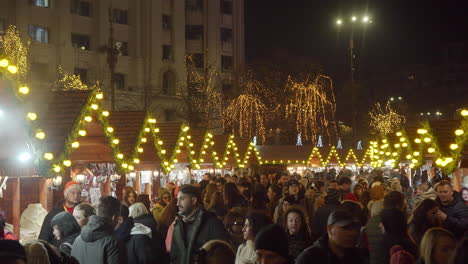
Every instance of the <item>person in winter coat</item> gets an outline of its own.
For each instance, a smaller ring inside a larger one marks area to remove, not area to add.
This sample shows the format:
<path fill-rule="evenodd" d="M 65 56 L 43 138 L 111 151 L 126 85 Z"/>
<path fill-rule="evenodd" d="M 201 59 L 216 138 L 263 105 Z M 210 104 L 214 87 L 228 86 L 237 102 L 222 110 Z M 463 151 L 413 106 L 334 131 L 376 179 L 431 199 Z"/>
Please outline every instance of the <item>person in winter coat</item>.
<path fill-rule="evenodd" d="M 158 226 L 153 217 L 149 212 L 143 203 L 138 202 L 129 207 L 129 216 L 133 219 L 133 223 L 134 221 L 136 228 L 141 226 L 149 228 L 151 231 L 151 249 L 158 259 L 167 258 L 164 252 L 165 250 L 164 242 L 164 238 L 158 230 Z"/>
<path fill-rule="evenodd" d="M 120 243 L 125 245 L 126 251 L 126 256 L 127 264 L 141 264 L 160 263 L 164 263 L 160 257 L 162 252 L 154 252 L 152 246 L 152 233 L 150 228 L 138 223 L 134 223 L 133 217 L 129 217 L 129 209 L 125 205 L 121 205 L 119 223 L 113 234 L 115 239 L 117 239 Z"/>
<path fill-rule="evenodd" d="M 327 195 L 325 199 L 325 205 L 317 210 L 313 220 L 312 231 L 312 239 L 316 239 L 324 235 L 327 231 L 327 220 L 330 214 L 334 211 L 341 208 L 341 194 L 339 190 L 331 188 L 327 191 Z"/>
<path fill-rule="evenodd" d="M 80 226 L 81 227 L 85 226 L 88 222 L 89 221 L 89 217 L 96 214 L 96 211 L 94 207 L 87 203 L 81 203 L 76 206 L 74 210 L 73 215 L 75 219 Z"/>
<path fill-rule="evenodd" d="M 59 246 L 57 241 L 54 237 L 53 231 L 52 227 L 50 223 L 53 217 L 62 211 L 66 211 L 73 214 L 75 206 L 81 202 L 81 185 L 73 181 L 69 181 L 64 188 L 64 195 L 65 199 L 60 201 L 54 208 L 53 210 L 48 213 L 44 219 L 38 239 L 43 240 L 57 247 Z"/>
<path fill-rule="evenodd" d="M 389 263 L 391 258 L 390 251 L 393 246 L 397 245 L 401 246 L 404 250 L 410 254 L 415 257 L 417 256 L 417 248 L 415 244 L 410 240 L 407 234 L 407 226 L 405 213 L 400 210 L 395 208 L 390 209 L 384 209 L 381 213 L 381 225 L 380 225 L 383 235 L 381 254 L 384 255 L 382 263 Z"/>
<path fill-rule="evenodd" d="M 199 188 L 191 185 L 184 185 L 180 187 L 177 198 L 177 205 L 179 209 L 179 216 L 176 218 L 172 234 L 171 250 L 170 251 L 171 262 L 179 264 L 189 264 L 193 263 L 194 253 L 209 240 L 217 240 L 229 241 L 229 236 L 221 221 L 215 215 L 208 212 L 202 208 L 202 203 L 201 194 Z"/>
<path fill-rule="evenodd" d="M 296 260 L 296 264 L 320 263 L 335 264 L 347 263 L 348 264 L 362 264 L 368 263 L 367 255 L 366 252 L 354 246 L 359 234 L 360 224 L 347 210 L 339 209 L 330 214 L 327 220 L 327 232 L 310 247 L 306 249 L 300 254 Z"/>
<path fill-rule="evenodd" d="M 83 227 L 81 234 L 76 238 L 72 248 L 71 255 L 77 259 L 82 264 L 109 264 L 120 263 L 121 259 L 122 254 L 119 249 L 117 240 L 113 236 L 113 232 L 119 221 L 121 202 L 112 196 L 104 196 L 99 199 L 97 209 L 97 215 L 90 217 L 87 225 Z"/>
<path fill-rule="evenodd" d="M 461 198 L 459 194 L 454 192 L 451 183 L 448 181 L 442 180 L 444 181 L 439 182 L 435 189 L 438 195 L 436 201 L 439 205 L 440 209 L 438 212 L 438 217 L 443 227 L 452 232 L 458 239 L 462 238 L 464 234 L 468 229 L 468 207 Z"/>
<path fill-rule="evenodd" d="M 244 239 L 247 241 L 239 246 L 236 255 L 235 264 L 254 264 L 256 261 L 255 244 L 255 238 L 257 234 L 261 228 L 272 223 L 271 219 L 265 214 L 260 212 L 252 211 L 248 215 L 245 221 L 245 224 L 242 230 Z"/>
<path fill-rule="evenodd" d="M 423 236 L 428 229 L 435 227 L 440 227 L 441 225 L 440 221 L 438 217 L 439 206 L 436 201 L 431 199 L 427 199 L 422 201 L 418 207 L 414 209 L 412 216 L 410 217 L 408 230 L 409 235 L 416 245 L 419 245 L 421 241 Z"/>
<path fill-rule="evenodd" d="M 370 264 L 378 264 L 385 263 L 387 254 L 383 248 L 384 246 L 383 241 L 384 237 L 381 230 L 380 226 L 381 220 L 381 213 L 376 213 L 379 211 L 375 207 L 381 202 L 377 202 L 372 208 L 371 213 L 372 216 L 367 223 L 363 233 L 364 240 L 368 241 L 368 247 L 370 254 L 369 260 Z M 404 212 L 405 210 L 405 198 L 403 194 L 399 192 L 391 192 L 384 197 L 383 205 L 383 209 L 391 209 L 395 208 Z"/>
<path fill-rule="evenodd" d="M 59 250 L 69 256 L 71 253 L 72 246 L 76 238 L 80 234 L 81 230 L 80 226 L 75 219 L 70 213 L 66 212 L 60 212 L 52 219 L 51 224 L 53 229 L 53 233 L 59 245 L 58 248 Z"/>
<path fill-rule="evenodd" d="M 159 221 L 159 219 L 164 209 L 171 200 L 171 196 L 169 191 L 167 189 L 161 188 L 159 193 L 160 197 L 159 201 L 156 203 L 152 210 L 153 218 L 154 216 L 155 221 Z"/>
<path fill-rule="evenodd" d="M 300 207 L 292 206 L 286 211 L 285 216 L 285 230 L 287 235 L 289 248 L 288 247 L 289 255 L 292 259 L 296 259 L 299 254 L 306 248 L 312 244 L 310 237 L 306 214 L 304 212 Z"/>

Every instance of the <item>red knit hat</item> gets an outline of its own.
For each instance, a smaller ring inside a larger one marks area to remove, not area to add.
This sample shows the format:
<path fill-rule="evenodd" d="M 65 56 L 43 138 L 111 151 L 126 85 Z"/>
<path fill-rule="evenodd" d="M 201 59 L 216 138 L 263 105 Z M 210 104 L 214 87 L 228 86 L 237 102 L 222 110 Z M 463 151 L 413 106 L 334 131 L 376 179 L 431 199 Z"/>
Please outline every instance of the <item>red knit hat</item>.
<path fill-rule="evenodd" d="M 64 196 L 66 197 L 69 191 L 71 191 L 73 189 L 77 189 L 81 191 L 82 189 L 80 184 L 74 181 L 70 181 L 68 182 L 67 182 L 64 188 Z"/>

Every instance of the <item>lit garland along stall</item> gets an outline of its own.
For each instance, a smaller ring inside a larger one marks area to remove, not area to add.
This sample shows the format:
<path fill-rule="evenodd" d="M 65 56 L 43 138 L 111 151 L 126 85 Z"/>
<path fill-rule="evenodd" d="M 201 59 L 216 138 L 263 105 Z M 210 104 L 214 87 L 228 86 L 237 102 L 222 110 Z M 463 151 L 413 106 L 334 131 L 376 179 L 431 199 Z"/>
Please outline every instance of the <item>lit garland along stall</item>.
<path fill-rule="evenodd" d="M 276 171 L 282 171 L 287 170 L 291 173 L 295 172 L 303 176 L 306 171 L 308 166 L 307 162 L 311 152 L 314 146 L 310 145 L 297 146 L 291 145 L 261 145 L 256 147 L 258 150 L 259 154 L 262 158 L 262 168 L 263 172 Z"/>
<path fill-rule="evenodd" d="M 329 149 L 328 154 L 326 158 L 322 163 L 323 166 L 329 168 L 329 169 L 333 168 L 340 172 L 341 168 L 342 170 L 343 164 L 336 148 L 334 147 L 336 146 L 331 146 Z"/>
<path fill-rule="evenodd" d="M 237 162 L 231 158 L 232 159 L 228 158 L 233 156 L 227 154 L 227 150 L 232 148 L 230 140 L 233 142 L 231 137 L 228 135 L 213 135 L 213 139 L 215 143 L 212 149 L 212 157 L 213 165 L 212 169 L 209 173 L 222 175 L 227 174 L 231 174 L 233 170 L 236 166 Z"/>
<path fill-rule="evenodd" d="M 109 125 L 106 130 L 114 134 L 118 141 L 112 143 L 119 145 L 120 153 L 117 154 L 117 158 L 128 161 L 129 166 L 133 166 L 134 170 L 127 173 L 123 179 L 119 181 L 119 177 L 112 176 L 112 185 L 120 199 L 122 193 L 122 188 L 126 185 L 130 185 L 139 193 L 144 193 L 151 195 L 153 191 L 153 179 L 159 175 L 160 171 L 160 165 L 161 159 L 158 152 L 154 147 L 154 140 L 153 133 L 159 132 L 159 128 L 155 127 L 156 121 L 144 112 L 140 111 L 115 111 L 110 113 L 109 120 Z M 116 185 L 114 181 L 120 182 Z"/>
<path fill-rule="evenodd" d="M 248 175 L 253 176 L 259 170 L 259 166 L 262 159 L 259 156 L 258 151 L 255 147 L 254 143 L 248 139 L 238 138 L 234 137 L 232 145 L 233 145 L 235 153 L 238 154 L 239 159 L 236 159 L 238 167 L 238 172 L 235 174 L 242 175 Z M 250 159 L 255 155 L 257 158 L 257 160 Z"/>
<path fill-rule="evenodd" d="M 361 167 L 365 170 L 368 170 L 372 168 L 371 162 L 372 160 L 373 151 L 373 147 L 371 146 L 370 146 L 366 149 L 353 150 L 356 157 L 356 159 L 360 166 Z"/>
<path fill-rule="evenodd" d="M 361 164 L 358 159 L 353 149 L 337 149 L 337 153 L 341 160 L 343 169 L 349 169 L 353 171 L 359 171 Z"/>
<path fill-rule="evenodd" d="M 313 147 L 306 163 L 309 167 L 310 168 L 315 171 L 318 172 L 322 171 L 324 168 L 324 166 L 322 166 L 323 161 L 323 157 L 322 153 L 324 153 L 325 157 L 326 157 L 325 151 L 323 147 L 319 148 L 317 147 Z"/>
<path fill-rule="evenodd" d="M 20 102 L 21 97 L 16 97 L 14 92 L 15 86 L 13 82 L 7 81 L 8 78 L 7 73 L 2 71 L 3 65 L 0 68 L 0 210 L 3 211 L 7 222 L 13 224 L 13 230 L 15 234 L 20 235 L 20 218 L 22 213 L 29 204 L 42 203 L 42 207 L 47 208 L 47 193 L 50 182 L 46 182 L 46 178 L 38 177 L 37 162 L 35 158 L 36 149 L 34 144 L 35 138 L 34 139 L 35 118 L 31 119 L 27 117 L 37 117 L 30 114 L 34 112 Z M 0 64 L 4 65 L 2 61 L 0 59 Z"/>
<path fill-rule="evenodd" d="M 187 133 L 186 138 L 183 150 L 185 151 L 189 159 L 190 165 L 190 172 L 191 174 L 197 182 L 200 180 L 204 172 L 201 161 L 200 160 L 201 156 L 200 155 L 202 151 L 206 152 L 203 147 L 205 143 L 205 137 L 207 137 L 208 131 L 204 128 L 190 128 Z M 191 149 L 187 151 L 187 147 Z"/>
<path fill-rule="evenodd" d="M 464 176 L 466 173 L 465 163 L 460 162 L 466 154 L 466 147 L 468 139 L 468 109 L 462 109 L 457 113 L 460 119 L 450 120 L 443 120 L 423 121 L 419 127 L 409 127 L 404 130 L 398 132 L 393 136 L 386 137 L 373 142 L 373 147 L 379 151 L 374 151 L 374 165 L 381 166 L 391 160 L 389 156 L 397 152 L 395 160 L 403 161 L 408 161 L 410 168 L 417 168 L 430 169 L 434 166 L 441 168 L 444 174 L 449 174 L 453 173 L 455 186 L 458 190 L 461 185 Z M 407 151 L 398 151 L 399 148 L 407 148 Z M 406 147 L 402 147 L 404 142 L 408 143 Z M 395 161 L 393 166 L 399 164 Z"/>
<path fill-rule="evenodd" d="M 101 195 L 111 195 L 111 177 L 113 181 L 116 175 L 123 174 L 129 170 L 133 170 L 133 166 L 125 162 L 121 157 L 121 152 L 119 148 L 120 139 L 116 136 L 115 130 L 109 123 L 110 112 L 102 109 L 103 92 L 95 91 L 56 91 L 50 98 L 49 106 L 44 118 L 45 145 L 50 147 L 50 152 L 44 153 L 42 161 L 42 169 L 46 168 L 49 177 L 63 177 L 64 182 L 72 179 L 80 183 L 84 188 L 83 195 L 88 202 L 95 202 Z M 62 199 L 60 191 L 54 194 L 54 200 Z"/>
<path fill-rule="evenodd" d="M 206 131 L 204 135 L 201 143 L 197 149 L 195 150 L 199 150 L 198 155 L 198 160 L 199 164 L 193 172 L 195 174 L 197 181 L 201 180 L 201 176 L 206 173 L 215 173 L 215 159 L 213 153 L 215 151 L 214 148 L 215 143 L 214 136 L 211 132 Z M 199 144 L 194 143 L 197 145 Z"/>
<path fill-rule="evenodd" d="M 165 156 L 164 160 L 162 162 L 162 166 L 164 173 L 165 173 L 161 179 L 161 186 L 165 187 L 168 181 L 173 181 L 178 185 L 190 183 L 192 179 L 191 176 L 190 165 L 191 157 L 192 157 L 191 150 L 195 151 L 194 146 L 190 139 L 191 135 L 189 133 L 190 127 L 184 123 L 176 122 L 178 123 L 163 123 L 159 124 L 160 131 L 158 134 L 159 138 L 156 144 L 163 148 Z M 196 153 L 192 155 L 195 157 Z"/>

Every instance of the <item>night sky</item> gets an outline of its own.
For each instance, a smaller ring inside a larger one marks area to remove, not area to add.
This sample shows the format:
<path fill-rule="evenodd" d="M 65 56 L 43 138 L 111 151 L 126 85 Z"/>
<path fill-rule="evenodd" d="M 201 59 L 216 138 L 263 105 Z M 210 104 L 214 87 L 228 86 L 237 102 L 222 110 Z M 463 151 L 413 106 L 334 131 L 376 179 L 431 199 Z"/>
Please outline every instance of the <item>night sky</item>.
<path fill-rule="evenodd" d="M 443 47 L 447 42 L 468 40 L 468 1 L 416 0 L 377 0 L 372 1 L 332 0 L 246 0 L 246 50 L 248 62 L 267 59 L 277 56 L 289 57 L 292 61 L 297 57 L 301 57 L 323 66 L 324 72 L 339 81 L 347 78 L 347 31 L 340 32 L 335 25 L 336 18 L 349 19 L 352 13 L 358 15 L 368 13 L 374 22 L 364 30 L 356 31 L 358 45 L 359 63 L 362 70 L 362 78 L 366 79 L 380 72 L 398 71 L 406 65 L 423 64 L 437 65 L 442 62 Z M 465 53 L 465 63 L 468 57 Z"/>

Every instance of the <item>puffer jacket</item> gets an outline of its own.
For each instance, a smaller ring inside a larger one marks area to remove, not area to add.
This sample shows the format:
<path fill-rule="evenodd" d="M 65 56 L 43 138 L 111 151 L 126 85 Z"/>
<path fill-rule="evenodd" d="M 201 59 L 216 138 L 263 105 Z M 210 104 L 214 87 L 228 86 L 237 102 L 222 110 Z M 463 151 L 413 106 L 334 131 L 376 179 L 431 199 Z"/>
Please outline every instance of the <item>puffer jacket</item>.
<path fill-rule="evenodd" d="M 229 241 L 229 236 L 222 222 L 213 214 L 203 209 L 199 209 L 199 211 L 192 222 L 186 223 L 180 218 L 176 218 L 174 226 L 170 253 L 171 263 L 182 264 L 190 264 L 194 262 L 194 253 L 204 245 L 207 242 L 211 240 L 217 239 L 225 241 Z"/>
<path fill-rule="evenodd" d="M 81 229 L 79 225 L 71 214 L 67 212 L 61 212 L 54 216 L 51 222 L 52 229 L 56 224 L 61 233 L 61 239 L 58 247 L 61 251 L 67 255 L 70 255 L 71 253 L 72 246 L 76 238 L 80 235 Z"/>
<path fill-rule="evenodd" d="M 102 217 L 94 215 L 90 217 L 87 225 L 83 227 L 81 235 L 76 238 L 72 248 L 71 255 L 77 259 L 82 264 L 116 264 L 121 263 L 120 254 L 117 240 L 113 236 L 114 227 L 108 222 L 108 220 Z"/>

